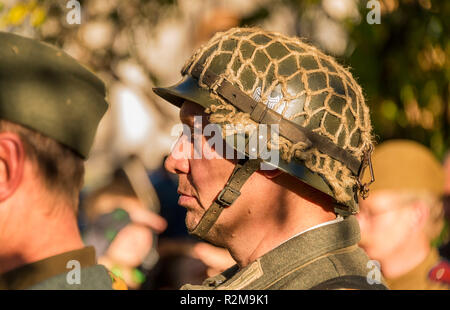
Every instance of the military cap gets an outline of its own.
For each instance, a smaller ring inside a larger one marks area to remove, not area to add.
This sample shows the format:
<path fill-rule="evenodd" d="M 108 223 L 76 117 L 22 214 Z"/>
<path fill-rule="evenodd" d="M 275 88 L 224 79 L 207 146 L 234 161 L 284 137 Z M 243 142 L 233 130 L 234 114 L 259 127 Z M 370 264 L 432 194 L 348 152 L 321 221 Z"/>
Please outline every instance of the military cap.
<path fill-rule="evenodd" d="M 53 139 L 72 150 L 83 158 L 87 158 L 95 136 L 98 125 L 108 106 L 105 97 L 106 93 L 104 83 L 91 72 L 63 51 L 40 41 L 5 32 L 0 32 L 0 118 L 25 126 Z"/>
<path fill-rule="evenodd" d="M 408 140 L 396 139 L 387 141 L 376 146 L 372 158 L 372 163 L 375 176 L 375 180 L 371 187 L 371 191 L 375 192 L 381 190 L 400 190 L 427 191 L 439 196 L 443 194 L 444 186 L 444 175 L 442 166 L 429 149 L 422 145 L 414 141 Z M 366 180 L 369 178 L 365 175 Z"/>

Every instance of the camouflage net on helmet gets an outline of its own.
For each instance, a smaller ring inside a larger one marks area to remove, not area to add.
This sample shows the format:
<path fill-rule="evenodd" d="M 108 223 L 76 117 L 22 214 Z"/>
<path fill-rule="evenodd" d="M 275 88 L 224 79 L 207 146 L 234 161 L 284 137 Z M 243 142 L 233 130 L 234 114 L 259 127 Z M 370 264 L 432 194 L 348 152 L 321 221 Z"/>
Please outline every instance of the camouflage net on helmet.
<path fill-rule="evenodd" d="M 333 58 L 328 56 L 297 38 L 292 38 L 276 33 L 253 28 L 235 28 L 226 32 L 217 34 L 189 59 L 182 71 L 183 74 L 189 74 L 196 63 L 203 64 L 205 69 L 199 79 L 199 85 L 203 88 L 209 88 L 202 80 L 206 69 L 212 70 L 222 78 L 226 79 L 255 100 L 264 102 L 285 118 L 327 137 L 339 146 L 347 150 L 359 160 L 365 149 L 372 144 L 370 116 L 360 87 L 348 71 L 335 62 Z M 301 142 L 293 143 L 280 136 L 278 145 L 268 145 L 280 149 L 280 157 L 288 162 L 294 159 L 302 161 L 307 168 L 323 176 L 334 192 L 336 200 L 356 209 L 354 190 L 357 181 L 348 168 L 338 161 Z M 210 114 L 210 121 L 223 125 L 227 124 L 256 125 L 250 118 L 249 114 L 240 112 L 214 92 L 214 86 L 209 96 L 218 101 L 218 105 L 213 105 L 206 111 Z"/>

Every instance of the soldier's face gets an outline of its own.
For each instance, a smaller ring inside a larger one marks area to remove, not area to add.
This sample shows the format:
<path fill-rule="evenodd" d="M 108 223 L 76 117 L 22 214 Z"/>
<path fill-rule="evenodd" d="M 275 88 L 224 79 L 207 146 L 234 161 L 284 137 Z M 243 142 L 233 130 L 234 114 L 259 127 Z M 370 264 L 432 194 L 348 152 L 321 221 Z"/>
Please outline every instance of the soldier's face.
<path fill-rule="evenodd" d="M 360 212 L 357 216 L 361 230 L 361 240 L 360 244 L 366 251 L 370 258 L 380 260 L 392 257 L 410 237 L 412 230 L 415 229 L 414 224 L 413 215 L 408 205 L 404 205 L 399 198 L 394 192 L 386 191 L 379 191 L 370 194 L 366 200 L 359 200 Z"/>
<path fill-rule="evenodd" d="M 203 112 L 203 108 L 196 104 L 189 102 L 185 102 L 182 106 L 180 112 L 180 118 L 182 123 L 190 127 L 191 137 L 188 137 L 186 133 L 181 136 L 165 163 L 165 167 L 169 172 L 178 174 L 179 182 L 178 192 L 180 196 L 178 203 L 187 209 L 186 222 L 187 227 L 190 231 L 194 229 L 207 209 L 220 191 L 225 185 L 234 168 L 235 162 L 222 158 L 217 158 L 209 159 L 201 154 L 200 158 L 194 158 L 194 145 L 198 149 L 199 144 L 195 145 L 193 142 L 196 138 L 205 153 L 218 151 L 209 146 L 207 139 L 202 135 L 194 136 L 194 116 L 202 116 L 204 127 L 207 123 L 207 114 Z M 221 214 L 221 218 L 225 217 Z"/>

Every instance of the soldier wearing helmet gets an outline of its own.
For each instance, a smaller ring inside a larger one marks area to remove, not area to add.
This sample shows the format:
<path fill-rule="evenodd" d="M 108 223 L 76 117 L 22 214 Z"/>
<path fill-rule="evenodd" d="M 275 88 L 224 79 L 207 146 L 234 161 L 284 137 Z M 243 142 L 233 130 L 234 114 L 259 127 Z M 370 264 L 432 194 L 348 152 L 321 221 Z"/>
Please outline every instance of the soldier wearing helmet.
<path fill-rule="evenodd" d="M 107 109 L 104 84 L 92 73 L 62 51 L 39 41 L 0 31 L 0 245 L 0 289 L 110 289 L 123 281 L 111 276 L 106 268 L 97 264 L 94 249 L 83 245 L 77 226 L 77 210 L 79 193 L 83 182 L 84 161 L 88 156 L 99 122 Z"/>
<path fill-rule="evenodd" d="M 357 194 L 367 195 L 367 184 L 362 184 L 359 177 L 369 161 L 372 145 L 369 112 L 359 87 L 349 72 L 340 66 L 330 57 L 298 39 L 254 28 L 234 28 L 222 33 L 218 33 L 189 59 L 182 71 L 183 80 L 175 86 L 153 90 L 160 96 L 180 108 L 180 118 L 186 129 L 164 164 L 170 172 L 178 174 L 180 199 L 179 204 L 187 209 L 186 224 L 190 233 L 228 250 L 237 264 L 224 272 L 205 281 L 202 286 L 184 285 L 183 289 L 240 289 L 385 288 L 381 279 L 376 283 L 366 281 L 368 256 L 357 245 L 360 237 L 358 224 L 353 214 L 358 213 Z M 226 144 L 222 147 L 206 128 L 210 124 L 218 125 Z M 253 145 L 254 141 L 265 144 L 267 150 Z M 198 152 L 207 154 L 216 153 L 223 156 L 198 156 Z M 233 153 L 233 158 L 223 155 Z"/>
<path fill-rule="evenodd" d="M 357 216 L 360 223 L 362 237 L 360 245 L 365 249 L 371 258 L 378 261 L 387 284 L 390 289 L 450 289 L 450 264 L 438 256 L 438 250 L 432 246 L 432 241 L 439 237 L 444 223 L 443 203 L 441 199 L 444 192 L 444 172 L 441 164 L 427 148 L 416 142 L 408 140 L 389 140 L 377 146 L 372 159 L 373 168 L 376 172 L 376 181 L 372 184 L 370 197 L 360 202 L 361 211 Z"/>

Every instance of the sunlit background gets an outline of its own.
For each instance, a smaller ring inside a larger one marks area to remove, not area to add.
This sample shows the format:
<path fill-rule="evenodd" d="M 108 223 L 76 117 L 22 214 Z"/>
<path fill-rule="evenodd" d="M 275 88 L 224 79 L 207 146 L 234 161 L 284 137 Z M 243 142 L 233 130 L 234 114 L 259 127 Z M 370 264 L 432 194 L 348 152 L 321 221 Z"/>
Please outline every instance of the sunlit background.
<path fill-rule="evenodd" d="M 450 47 L 450 1 L 412 0 L 380 0 L 381 24 L 368 24 L 367 17 L 371 10 L 366 1 L 350 0 L 204 0 L 97 0 L 81 1 L 81 24 L 69 25 L 66 18 L 71 9 L 65 0 L 0 0 L 0 30 L 9 31 L 41 39 L 61 47 L 68 53 L 99 75 L 107 85 L 110 108 L 100 126 L 91 157 L 87 163 L 86 187 L 94 187 L 103 182 L 121 162 L 131 154 L 138 154 L 149 170 L 158 168 L 176 137 L 171 136 L 171 130 L 178 120 L 178 110 L 152 94 L 151 87 L 172 84 L 180 79 L 180 69 L 193 50 L 207 40 L 216 32 L 235 26 L 256 26 L 290 35 L 300 36 L 331 54 L 352 71 L 364 90 L 367 102 L 371 108 L 377 144 L 388 138 L 410 138 L 430 147 L 439 159 L 443 158 L 450 144 L 449 109 Z"/>

